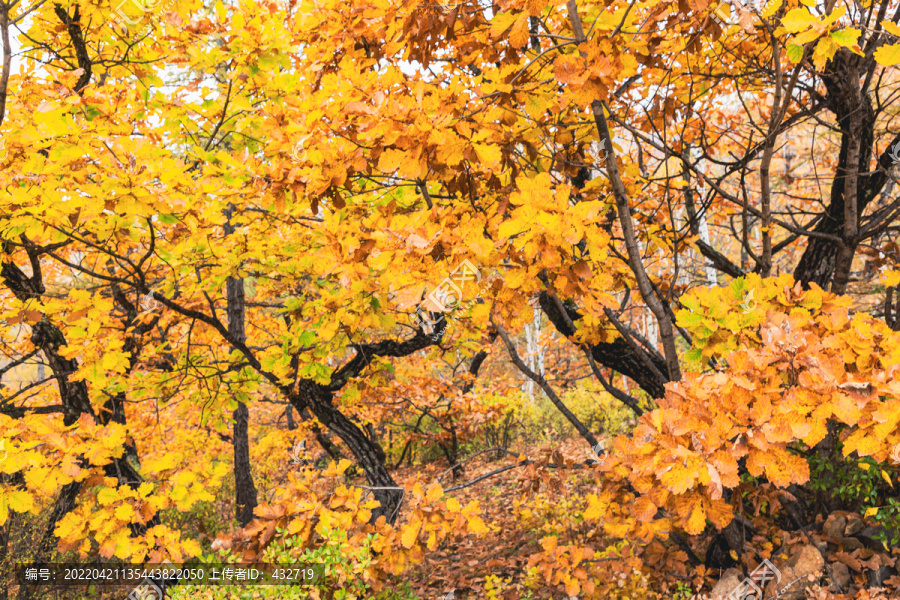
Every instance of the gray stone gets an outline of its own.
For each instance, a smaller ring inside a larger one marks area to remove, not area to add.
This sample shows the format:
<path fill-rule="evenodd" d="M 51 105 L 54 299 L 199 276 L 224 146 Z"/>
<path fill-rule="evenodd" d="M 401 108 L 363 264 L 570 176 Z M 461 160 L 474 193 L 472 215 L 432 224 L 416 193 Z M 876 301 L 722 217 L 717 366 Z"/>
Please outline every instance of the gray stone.
<path fill-rule="evenodd" d="M 863 544 L 860 540 L 854 537 L 845 537 L 842 543 L 843 547 L 843 551 L 849 553 L 859 549 L 863 548 Z"/>
<path fill-rule="evenodd" d="M 730 568 L 724 572 L 722 576 L 711 591 L 709 596 L 710 600 L 724 600 L 741 582 L 744 578 L 742 571 L 736 568 Z"/>
<path fill-rule="evenodd" d="M 821 574 L 824 569 L 825 561 L 820 551 L 815 547 L 811 545 L 804 545 L 789 559 L 788 563 L 794 570 L 798 577 L 806 577 L 817 573 Z"/>
<path fill-rule="evenodd" d="M 845 529 L 847 525 L 847 519 L 843 515 L 831 514 L 826 520 L 822 529 L 822 534 L 830 538 L 835 543 L 839 543 L 843 538 L 845 534 Z"/>
<path fill-rule="evenodd" d="M 785 564 L 778 567 L 782 577 L 778 581 L 772 580 L 765 589 L 765 597 L 777 598 L 781 600 L 804 600 L 806 596 L 806 589 L 815 585 L 820 575 L 824 572 L 825 562 L 820 551 L 815 546 L 805 545 L 798 549 Z"/>
<path fill-rule="evenodd" d="M 860 532 L 864 527 L 864 522 L 859 515 L 852 514 L 847 517 L 847 523 L 844 532 L 844 536 L 853 536 Z"/>
<path fill-rule="evenodd" d="M 868 571 L 868 587 L 885 587 L 885 580 L 896 574 L 896 570 L 888 565 L 883 565 L 876 570 L 872 570 Z"/>
<path fill-rule="evenodd" d="M 882 526 L 876 526 L 872 527 L 868 527 L 859 532 L 855 537 L 861 541 L 863 545 L 873 550 L 885 552 L 885 545 L 882 539 L 889 540 L 890 536 L 887 533 L 887 529 Z"/>
<path fill-rule="evenodd" d="M 845 593 L 848 592 L 851 576 L 850 571 L 847 565 L 840 562 L 835 562 L 831 564 L 831 576 L 833 583 L 833 591 L 841 593 Z"/>

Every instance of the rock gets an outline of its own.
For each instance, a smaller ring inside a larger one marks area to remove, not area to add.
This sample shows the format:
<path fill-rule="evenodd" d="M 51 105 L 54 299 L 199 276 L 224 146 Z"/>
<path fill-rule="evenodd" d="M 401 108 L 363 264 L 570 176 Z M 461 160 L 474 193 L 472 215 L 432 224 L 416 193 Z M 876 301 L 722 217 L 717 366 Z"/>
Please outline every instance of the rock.
<path fill-rule="evenodd" d="M 723 573 L 723 575 L 710 592 L 709 600 L 725 600 L 728 596 L 741 582 L 744 578 L 742 571 L 736 568 L 730 568 Z"/>
<path fill-rule="evenodd" d="M 868 573 L 868 587 L 885 587 L 885 580 L 896 574 L 896 570 L 888 565 L 882 565 L 876 570 L 870 570 Z"/>
<path fill-rule="evenodd" d="M 765 589 L 765 597 L 776 597 L 780 600 L 802 600 L 806 598 L 806 589 L 812 587 L 816 582 L 819 576 L 824 572 L 825 562 L 820 551 L 815 546 L 806 545 L 799 548 L 779 570 L 781 575 L 780 579 L 771 581 Z"/>
<path fill-rule="evenodd" d="M 880 551 L 885 551 L 885 545 L 882 540 L 891 538 L 890 537 L 886 528 L 882 526 L 876 526 L 872 527 L 867 527 L 854 536 L 861 541 L 863 545 L 873 550 Z"/>
<path fill-rule="evenodd" d="M 783 565 L 779 570 L 781 575 L 781 579 L 771 581 L 767 586 L 763 597 L 768 598 L 777 598 L 780 600 L 802 600 L 806 598 L 805 589 L 813 584 L 808 580 L 798 577 L 793 568 L 787 565 Z"/>
<path fill-rule="evenodd" d="M 862 519 L 859 515 L 852 514 L 847 517 L 847 523 L 844 532 L 844 537 L 853 536 L 860 532 L 864 527 L 864 523 Z"/>
<path fill-rule="evenodd" d="M 811 545 L 804 545 L 788 560 L 788 565 L 793 568 L 798 577 L 804 577 L 818 573 L 822 573 L 824 570 L 825 563 L 821 553 L 817 548 Z"/>
<path fill-rule="evenodd" d="M 851 579 L 850 571 L 846 564 L 839 562 L 831 563 L 831 576 L 833 583 L 833 591 L 840 593 L 847 593 Z"/>
<path fill-rule="evenodd" d="M 855 550 L 863 548 L 862 542 L 858 539 L 854 537 L 845 537 L 842 542 L 843 546 L 843 551 L 849 553 Z"/>
<path fill-rule="evenodd" d="M 847 518 L 842 515 L 834 514 L 829 515 L 824 524 L 822 530 L 822 534 L 828 537 L 836 543 L 838 543 L 843 539 L 847 525 Z"/>

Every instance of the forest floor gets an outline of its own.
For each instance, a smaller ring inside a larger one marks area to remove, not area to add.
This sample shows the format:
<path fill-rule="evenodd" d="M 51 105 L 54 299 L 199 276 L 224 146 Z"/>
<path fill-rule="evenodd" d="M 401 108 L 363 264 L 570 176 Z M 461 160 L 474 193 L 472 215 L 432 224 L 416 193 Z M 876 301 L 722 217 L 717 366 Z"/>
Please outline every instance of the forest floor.
<path fill-rule="evenodd" d="M 536 498 L 538 507 L 529 523 L 522 523 L 516 508 L 523 497 L 523 468 L 514 468 L 490 477 L 451 493 L 464 505 L 470 501 L 478 501 L 485 521 L 492 529 L 484 537 L 464 536 L 427 554 L 424 562 L 409 569 L 403 577 L 422 600 L 467 600 L 494 597 L 517 600 L 523 597 L 529 557 L 541 551 L 541 538 L 554 533 L 567 537 L 582 524 L 565 518 L 572 511 L 560 506 L 569 498 L 584 497 L 593 487 L 589 479 L 569 478 L 562 493 L 542 484 Z M 813 597 L 823 599 L 854 598 L 900 598 L 900 546 L 896 545 L 888 550 L 870 544 L 864 535 L 875 523 L 852 513 L 836 512 L 803 527 L 784 530 L 772 525 L 763 535 L 747 541 L 745 558 L 755 555 L 772 539 L 779 541 L 777 550 L 772 552 L 772 560 L 787 573 L 799 572 L 804 560 L 813 555 L 813 562 L 824 567 L 818 580 L 811 577 L 791 592 L 777 595 L 779 599 Z M 477 457 L 466 465 L 465 473 L 454 484 L 444 461 L 398 469 L 394 475 L 399 482 L 424 472 L 433 479 L 443 475 L 441 482 L 444 488 L 469 482 L 515 462 L 516 458 L 508 454 L 496 459 L 493 453 Z M 680 580 L 690 579 L 697 598 L 724 598 L 723 585 L 732 587 L 744 576 L 735 570 L 696 568 L 696 572 L 686 571 L 680 577 L 673 572 L 672 587 Z M 566 458 L 582 463 L 589 456 L 584 440 L 577 438 L 551 443 L 525 443 L 510 448 L 532 459 L 537 458 L 551 446 Z M 692 551 L 702 560 L 715 532 L 711 530 L 705 534 L 691 539 Z M 489 594 L 490 576 L 509 581 L 505 593 Z M 534 594 L 534 598 L 566 598 L 566 594 L 554 588 L 544 588 Z M 852 520 L 865 521 L 863 534 L 844 535 Z M 871 589 L 876 576 L 886 591 Z M 761 518 L 747 515 L 754 524 L 762 522 Z"/>

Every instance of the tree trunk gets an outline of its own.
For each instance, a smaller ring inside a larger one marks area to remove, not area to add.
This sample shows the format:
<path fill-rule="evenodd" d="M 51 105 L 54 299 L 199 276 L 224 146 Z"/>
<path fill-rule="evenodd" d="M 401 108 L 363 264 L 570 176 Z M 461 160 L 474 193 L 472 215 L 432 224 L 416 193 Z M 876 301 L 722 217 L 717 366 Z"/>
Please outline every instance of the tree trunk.
<path fill-rule="evenodd" d="M 339 437 L 350 450 L 363 470 L 371 487 L 375 498 L 381 505 L 373 511 L 370 522 L 374 522 L 383 515 L 389 524 L 395 522 L 403 496 L 403 491 L 392 478 L 385 465 L 386 456 L 382 448 L 365 434 L 363 430 L 332 405 L 333 393 L 305 380 L 299 380 L 296 393 L 290 395 L 290 401 L 300 414 L 307 407 L 320 422 Z"/>
<path fill-rule="evenodd" d="M 249 452 L 249 411 L 245 403 L 239 401 L 237 409 L 233 413 L 234 422 L 232 438 L 234 458 L 235 496 L 235 513 L 237 519 L 244 527 L 253 520 L 253 512 L 258 503 L 257 492 L 252 476 Z M 244 321 L 244 288 L 242 279 L 230 277 L 226 283 L 228 322 L 229 334 L 241 343 L 245 342 Z"/>
<path fill-rule="evenodd" d="M 44 316 L 32 329 L 31 341 L 35 347 L 40 349 L 56 379 L 64 416 L 63 423 L 68 426 L 73 425 L 82 414 L 90 414 L 96 423 L 106 426 L 109 422 L 126 423 L 124 409 L 125 393 L 121 393 L 107 401 L 99 414 L 95 413 L 91 404 L 88 387 L 84 381 L 71 381 L 68 377 L 78 369 L 77 359 L 67 359 L 60 354 L 60 348 L 68 343 L 61 330 Z M 40 297 L 45 292 L 39 260 L 40 255 L 36 248 L 30 246 L 27 250 L 31 261 L 32 273 L 30 278 L 15 264 L 6 260 L 0 269 L 0 278 L 9 290 L 20 300 L 25 301 Z M 45 530 L 33 555 L 35 562 L 42 562 L 45 556 L 53 550 L 56 524 L 75 507 L 75 501 L 82 488 L 82 482 L 71 482 L 63 487 L 51 513 Z M 104 466 L 105 476 L 117 478 L 117 485 L 127 485 L 135 489 L 144 480 L 128 460 L 129 455 L 136 457 L 136 449 L 132 446 L 126 448 L 125 454 Z M 130 336 L 123 349 L 131 354 L 128 372 L 137 364 L 138 348 L 134 338 Z M 131 529 L 132 535 L 142 535 L 148 528 L 159 524 L 158 514 L 145 524 L 132 524 Z M 126 300 L 125 304 L 130 316 L 125 324 L 126 328 L 132 326 L 136 313 Z M 31 593 L 26 590 L 22 592 L 22 598 L 29 598 Z M 135 328 L 136 335 L 141 333 L 140 328 L 150 326 L 143 325 Z M 116 288 L 112 292 L 118 301 Z"/>
<path fill-rule="evenodd" d="M 590 347 L 592 356 L 596 362 L 614 370 L 632 379 L 653 398 L 661 398 L 665 392 L 664 386 L 667 380 L 662 380 L 649 370 L 637 353 L 624 339 L 619 338 L 609 343 L 600 343 Z M 546 292 L 542 292 L 539 299 L 541 307 L 550 321 L 559 332 L 568 338 L 575 333 L 567 324 L 552 298 Z M 666 363 L 653 356 L 645 355 L 644 359 L 652 362 L 660 373 L 666 373 Z M 582 317 L 575 309 L 566 308 L 568 315 L 573 323 Z"/>
<path fill-rule="evenodd" d="M 842 238 L 845 228 L 845 182 L 850 178 L 858 178 L 860 184 L 856 187 L 856 213 L 855 218 L 858 222 L 865 208 L 883 186 L 886 179 L 882 173 L 867 174 L 874 150 L 874 135 L 875 115 L 870 99 L 860 93 L 859 57 L 842 47 L 828 64 L 822 77 L 828 93 L 826 98 L 828 107 L 835 115 L 841 132 L 841 144 L 838 162 L 830 193 L 830 202 L 823 219 L 818 222 L 813 231 Z M 858 240 L 845 240 L 849 250 L 841 253 L 841 245 L 837 241 L 810 236 L 807 247 L 794 272 L 794 277 L 805 288 L 814 283 L 826 290 L 838 269 L 848 274 Z M 850 149 L 858 144 L 858 160 L 852 160 Z"/>

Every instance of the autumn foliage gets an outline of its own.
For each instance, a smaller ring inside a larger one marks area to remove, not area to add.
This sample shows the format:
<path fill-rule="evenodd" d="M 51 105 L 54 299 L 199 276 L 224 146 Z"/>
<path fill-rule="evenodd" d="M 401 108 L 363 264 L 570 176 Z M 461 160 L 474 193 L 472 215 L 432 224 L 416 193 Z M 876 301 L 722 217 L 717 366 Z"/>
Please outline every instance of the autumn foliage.
<path fill-rule="evenodd" d="M 0 598 L 98 597 L 97 589 L 48 590 L 15 580 L 14 566 L 42 563 L 316 562 L 325 565 L 323 584 L 287 590 L 251 590 L 254 597 L 395 599 L 462 598 L 723 598 L 763 564 L 793 576 L 766 597 L 875 598 L 900 587 L 900 504 L 896 497 L 900 446 L 900 247 L 897 240 L 899 5 L 897 0 L 747 2 L 592 0 L 265 0 L 150 2 L 0 1 Z M 166 596 L 219 600 L 251 591 L 177 585 Z"/>

